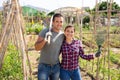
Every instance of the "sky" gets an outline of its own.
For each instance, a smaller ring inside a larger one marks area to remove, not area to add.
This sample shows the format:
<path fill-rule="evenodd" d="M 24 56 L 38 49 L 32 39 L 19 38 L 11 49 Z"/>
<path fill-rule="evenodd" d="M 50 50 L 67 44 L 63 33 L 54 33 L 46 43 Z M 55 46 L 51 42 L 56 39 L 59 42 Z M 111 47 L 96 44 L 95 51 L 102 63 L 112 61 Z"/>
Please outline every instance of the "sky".
<path fill-rule="evenodd" d="M 47 9 L 51 11 L 57 9 L 61 7 L 71 6 L 72 7 L 79 7 L 77 8 L 84 7 L 90 7 L 91 9 L 95 6 L 96 0 L 19 0 L 21 6 L 26 5 L 31 5 L 37 7 L 39 7 Z M 115 2 L 120 6 L 120 0 L 112 0 Z M 6 0 L 0 0 L 0 6 L 2 6 L 3 1 L 8 1 Z M 100 1 L 108 1 L 106 0 L 97 0 Z"/>

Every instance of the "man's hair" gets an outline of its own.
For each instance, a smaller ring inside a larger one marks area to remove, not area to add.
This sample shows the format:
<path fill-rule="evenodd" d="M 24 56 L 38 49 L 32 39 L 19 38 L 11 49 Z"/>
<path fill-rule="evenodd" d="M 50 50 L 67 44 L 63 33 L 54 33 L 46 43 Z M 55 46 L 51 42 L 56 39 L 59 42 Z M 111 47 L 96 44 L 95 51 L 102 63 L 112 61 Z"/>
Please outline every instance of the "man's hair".
<path fill-rule="evenodd" d="M 58 13 L 55 13 L 53 16 L 53 20 L 52 21 L 56 20 L 55 19 L 55 17 L 63 17 L 62 14 Z"/>

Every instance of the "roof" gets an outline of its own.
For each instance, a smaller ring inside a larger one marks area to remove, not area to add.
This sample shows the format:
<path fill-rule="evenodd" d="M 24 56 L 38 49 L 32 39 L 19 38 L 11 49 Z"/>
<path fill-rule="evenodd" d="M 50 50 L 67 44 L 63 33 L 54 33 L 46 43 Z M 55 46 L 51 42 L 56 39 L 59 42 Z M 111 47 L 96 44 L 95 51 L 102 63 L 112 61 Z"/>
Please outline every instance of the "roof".
<path fill-rule="evenodd" d="M 87 15 L 91 15 L 89 13 L 85 11 L 85 8 L 81 8 L 73 7 L 61 7 L 63 8 L 59 8 L 53 11 L 56 13 L 60 13 L 64 15 L 76 16 L 77 14 L 79 15 L 83 14 L 82 15 L 86 16 Z"/>

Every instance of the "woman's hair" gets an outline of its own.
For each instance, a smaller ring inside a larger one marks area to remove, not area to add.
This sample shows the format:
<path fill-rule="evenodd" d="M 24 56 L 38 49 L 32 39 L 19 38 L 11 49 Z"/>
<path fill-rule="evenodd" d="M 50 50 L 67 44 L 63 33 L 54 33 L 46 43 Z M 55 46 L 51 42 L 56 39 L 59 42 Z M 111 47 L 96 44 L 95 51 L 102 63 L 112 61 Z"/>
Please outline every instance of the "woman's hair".
<path fill-rule="evenodd" d="M 74 29 L 74 33 L 75 31 L 75 30 L 74 26 L 70 25 L 67 25 L 64 30 L 65 32 L 67 28 L 69 28 L 73 27 Z"/>
<path fill-rule="evenodd" d="M 63 17 L 62 14 L 58 13 L 57 13 L 53 15 L 53 17 L 52 21 L 56 20 L 55 19 L 55 17 Z"/>

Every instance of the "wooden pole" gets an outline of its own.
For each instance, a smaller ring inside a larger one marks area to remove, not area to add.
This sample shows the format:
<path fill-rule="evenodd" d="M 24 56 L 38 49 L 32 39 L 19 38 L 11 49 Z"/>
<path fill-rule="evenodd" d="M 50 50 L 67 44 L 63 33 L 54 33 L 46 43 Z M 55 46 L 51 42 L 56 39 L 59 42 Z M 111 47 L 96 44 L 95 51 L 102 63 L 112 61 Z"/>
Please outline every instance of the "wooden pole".
<path fill-rule="evenodd" d="M 16 46 L 20 51 L 22 58 L 23 74 L 24 77 L 23 80 L 28 80 L 28 76 L 27 67 L 26 61 L 28 60 L 28 63 L 30 75 L 30 80 L 32 80 L 32 72 L 30 62 L 27 51 L 27 48 L 24 36 L 24 26 L 22 14 L 20 9 L 20 5 L 18 4 L 18 0 L 11 0 L 11 6 L 8 7 L 10 8 L 7 15 L 5 24 L 2 28 L 2 34 L 0 40 L 0 44 L 2 47 L 0 49 L 0 70 L 2 66 L 2 65 L 5 52 L 10 38 L 12 38 L 12 34 L 16 35 L 15 36 L 15 38 L 13 40 L 17 43 Z"/>
<path fill-rule="evenodd" d="M 107 34 L 108 42 L 107 40 L 108 46 L 108 80 L 110 80 L 110 40 L 109 42 L 110 38 L 110 33 L 111 21 L 111 12 L 113 0 L 108 0 L 110 1 L 107 0 L 108 4 L 107 5 L 108 14 L 107 12 L 108 22 L 107 26 L 108 24 L 107 29 Z"/>

